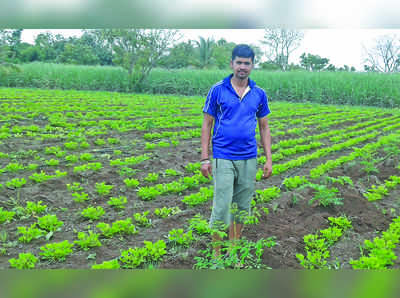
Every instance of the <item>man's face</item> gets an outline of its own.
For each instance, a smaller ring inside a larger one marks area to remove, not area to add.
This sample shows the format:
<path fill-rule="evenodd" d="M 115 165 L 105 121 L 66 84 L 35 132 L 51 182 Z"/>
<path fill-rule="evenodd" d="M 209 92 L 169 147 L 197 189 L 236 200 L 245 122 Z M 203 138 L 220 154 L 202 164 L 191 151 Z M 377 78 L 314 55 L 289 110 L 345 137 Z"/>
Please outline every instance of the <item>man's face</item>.
<path fill-rule="evenodd" d="M 233 71 L 235 77 L 241 80 L 247 79 L 247 78 L 250 74 L 253 67 L 253 65 L 252 61 L 250 57 L 248 58 L 238 57 L 236 56 L 233 61 L 230 62 L 230 65 Z"/>

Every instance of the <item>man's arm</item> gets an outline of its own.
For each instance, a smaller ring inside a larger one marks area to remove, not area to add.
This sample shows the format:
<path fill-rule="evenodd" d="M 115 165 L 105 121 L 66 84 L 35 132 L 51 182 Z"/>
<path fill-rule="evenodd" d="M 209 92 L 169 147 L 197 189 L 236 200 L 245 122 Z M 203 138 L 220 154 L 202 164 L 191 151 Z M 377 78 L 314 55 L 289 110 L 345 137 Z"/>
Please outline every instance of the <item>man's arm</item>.
<path fill-rule="evenodd" d="M 211 131 L 214 120 L 214 117 L 207 113 L 204 113 L 204 117 L 202 126 L 201 135 L 201 160 L 205 159 L 209 159 L 209 148 L 211 137 Z M 201 171 L 204 176 L 208 178 L 209 173 L 211 176 L 211 165 L 210 163 L 206 163 L 201 165 Z"/>
<path fill-rule="evenodd" d="M 268 178 L 271 176 L 272 172 L 272 164 L 271 143 L 271 138 L 270 129 L 268 123 L 268 119 L 266 115 L 265 117 L 263 117 L 258 119 L 259 129 L 262 144 L 266 158 L 266 162 L 264 166 L 264 171 L 263 178 Z"/>

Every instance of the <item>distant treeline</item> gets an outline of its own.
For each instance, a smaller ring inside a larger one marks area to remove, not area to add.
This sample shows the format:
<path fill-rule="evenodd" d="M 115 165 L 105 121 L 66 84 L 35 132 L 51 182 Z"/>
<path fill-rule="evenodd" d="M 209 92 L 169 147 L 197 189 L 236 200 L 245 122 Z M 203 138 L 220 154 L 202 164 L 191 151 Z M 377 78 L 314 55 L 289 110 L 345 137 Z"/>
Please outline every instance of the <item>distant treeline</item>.
<path fill-rule="evenodd" d="M 280 100 L 300 102 L 311 102 L 337 104 L 366 105 L 384 107 L 400 107 L 400 74 L 337 72 L 315 72 L 299 71 L 283 72 L 259 70 L 254 70 L 251 76 L 261 88 L 265 89 L 270 100 Z M 7 74 L 0 77 L 0 86 L 7 87 L 91 90 L 99 90 L 125 92 L 133 92 L 130 88 L 127 71 L 121 67 L 101 66 L 80 66 L 56 64 L 32 63 L 19 66 L 21 71 Z M 160 94 L 178 94 L 191 96 L 196 95 L 205 96 L 211 86 L 229 74 L 230 70 L 209 70 L 189 69 L 169 70 L 157 68 L 152 70 L 148 77 L 140 85 L 140 92 Z"/>

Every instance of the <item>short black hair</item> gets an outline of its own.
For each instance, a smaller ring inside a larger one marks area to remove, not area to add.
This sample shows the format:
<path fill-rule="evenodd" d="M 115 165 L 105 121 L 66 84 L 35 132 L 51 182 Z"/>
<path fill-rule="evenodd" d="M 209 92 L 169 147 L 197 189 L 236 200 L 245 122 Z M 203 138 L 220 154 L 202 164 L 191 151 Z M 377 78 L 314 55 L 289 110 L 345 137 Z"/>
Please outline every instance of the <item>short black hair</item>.
<path fill-rule="evenodd" d="M 251 58 L 251 59 L 254 64 L 254 60 L 255 54 L 252 48 L 246 44 L 240 44 L 236 46 L 235 47 L 232 51 L 232 62 L 235 58 L 236 57 Z"/>

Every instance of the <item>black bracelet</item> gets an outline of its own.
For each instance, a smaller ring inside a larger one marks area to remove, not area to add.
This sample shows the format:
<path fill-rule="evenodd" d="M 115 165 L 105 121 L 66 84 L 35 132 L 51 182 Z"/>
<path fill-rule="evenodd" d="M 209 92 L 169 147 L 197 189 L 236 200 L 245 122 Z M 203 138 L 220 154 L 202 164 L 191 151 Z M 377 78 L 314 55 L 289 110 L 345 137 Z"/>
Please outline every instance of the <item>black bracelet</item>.
<path fill-rule="evenodd" d="M 201 159 L 200 162 L 207 160 L 211 160 L 208 158 L 203 158 L 205 159 Z"/>

